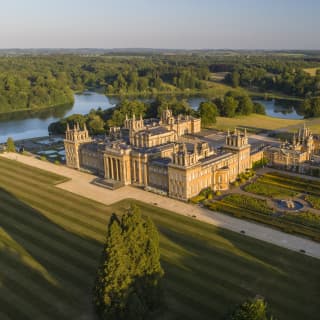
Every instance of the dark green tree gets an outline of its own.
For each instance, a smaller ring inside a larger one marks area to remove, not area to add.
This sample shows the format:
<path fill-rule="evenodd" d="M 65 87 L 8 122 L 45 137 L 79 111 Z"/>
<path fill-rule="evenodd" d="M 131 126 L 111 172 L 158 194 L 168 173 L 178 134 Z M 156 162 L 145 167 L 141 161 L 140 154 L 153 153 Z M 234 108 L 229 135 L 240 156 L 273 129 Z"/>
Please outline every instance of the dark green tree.
<path fill-rule="evenodd" d="M 207 127 L 213 125 L 215 122 L 216 124 L 216 117 L 218 114 L 218 109 L 216 105 L 212 102 L 211 101 L 207 101 L 205 102 L 201 102 L 199 106 L 199 111 L 201 119 L 201 123 L 203 127 Z"/>
<path fill-rule="evenodd" d="M 240 75 L 238 71 L 233 71 L 231 77 L 231 82 L 233 87 L 235 88 L 239 86 L 240 84 Z"/>
<path fill-rule="evenodd" d="M 224 109 L 223 112 L 226 117 L 235 117 L 236 113 L 236 111 L 238 104 L 237 100 L 234 97 L 230 96 L 225 96 L 224 100 L 223 109 Z"/>
<path fill-rule="evenodd" d="M 117 217 L 113 215 L 110 220 L 107 233 L 106 243 L 104 248 L 95 286 L 94 291 L 94 304 L 100 317 L 103 319 L 120 319 L 125 314 L 126 302 L 128 298 L 130 285 L 132 282 L 128 269 L 129 263 L 126 248 L 123 239 L 121 226 Z"/>
<path fill-rule="evenodd" d="M 107 240 L 103 253 L 94 290 L 94 302 L 98 315 L 103 319 L 113 320 L 132 319 L 150 319 L 153 313 L 161 308 L 163 304 L 163 291 L 161 285 L 161 280 L 164 273 L 160 263 L 159 240 L 158 234 L 153 222 L 149 219 L 143 218 L 138 207 L 131 207 L 122 217 L 120 221 L 116 215 L 111 218 L 108 229 Z"/>
<path fill-rule="evenodd" d="M 262 298 L 255 298 L 250 300 L 246 301 L 242 304 L 233 312 L 229 318 L 229 320 L 275 320 L 274 316 L 269 315 L 267 304 Z"/>
<path fill-rule="evenodd" d="M 237 113 L 243 115 L 250 115 L 253 111 L 253 107 L 254 109 L 253 103 L 251 99 L 248 95 L 244 95 L 240 97 L 239 98 L 239 102 L 238 106 Z"/>

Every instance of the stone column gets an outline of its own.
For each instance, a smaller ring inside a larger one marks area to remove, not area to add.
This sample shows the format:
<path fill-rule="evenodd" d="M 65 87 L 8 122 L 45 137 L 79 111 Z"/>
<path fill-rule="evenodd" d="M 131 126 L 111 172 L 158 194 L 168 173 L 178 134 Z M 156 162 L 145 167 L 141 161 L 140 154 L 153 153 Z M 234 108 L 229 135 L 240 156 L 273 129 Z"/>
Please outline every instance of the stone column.
<path fill-rule="evenodd" d="M 114 161 L 113 160 L 115 159 L 111 158 L 110 157 L 111 169 L 111 179 L 114 180 Z"/>
<path fill-rule="evenodd" d="M 121 168 L 122 170 L 121 162 L 118 158 L 117 162 L 118 164 L 118 180 L 121 181 L 122 179 Z"/>
<path fill-rule="evenodd" d="M 148 181 L 147 176 L 147 163 L 142 164 L 144 165 L 144 185 L 147 186 L 148 184 L 148 183 L 147 179 Z"/>
<path fill-rule="evenodd" d="M 111 165 L 112 163 L 111 164 L 111 159 L 112 158 L 108 157 L 108 167 L 109 175 L 109 179 L 112 179 Z"/>
<path fill-rule="evenodd" d="M 105 169 L 104 167 L 105 175 L 105 179 L 108 179 L 109 177 L 109 170 L 108 161 L 108 157 L 105 157 L 104 159 L 104 163 Z"/>
<path fill-rule="evenodd" d="M 132 159 L 132 169 L 133 173 L 131 178 L 134 183 L 136 179 L 136 172 L 135 165 L 135 161 L 136 160 Z"/>
<path fill-rule="evenodd" d="M 127 162 L 128 161 L 124 160 L 122 162 L 122 173 L 123 183 L 126 184 L 127 180 L 127 174 L 126 170 Z"/>
<path fill-rule="evenodd" d="M 142 182 L 142 170 L 143 168 L 142 167 L 141 158 L 139 158 L 139 164 L 138 162 L 139 168 L 139 184 L 143 183 Z"/>

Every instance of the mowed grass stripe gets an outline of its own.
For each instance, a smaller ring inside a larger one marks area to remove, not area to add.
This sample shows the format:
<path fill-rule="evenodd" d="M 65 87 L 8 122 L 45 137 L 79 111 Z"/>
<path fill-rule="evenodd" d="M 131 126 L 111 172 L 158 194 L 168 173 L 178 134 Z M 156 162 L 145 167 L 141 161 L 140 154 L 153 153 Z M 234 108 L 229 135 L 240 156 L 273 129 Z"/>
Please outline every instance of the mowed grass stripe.
<path fill-rule="evenodd" d="M 160 317 L 160 319 L 159 320 L 165 319 L 165 320 L 169 319 L 176 320 L 184 319 L 182 320 L 189 320 L 201 319 L 197 317 L 199 315 L 197 311 L 197 307 L 195 310 L 194 306 L 187 303 L 174 291 L 170 291 L 170 289 L 166 287 L 166 292 L 168 292 L 166 299 L 166 304 L 168 309 L 164 317 Z"/>
<path fill-rule="evenodd" d="M 26 297 L 21 297 L 15 294 L 13 291 L 7 290 L 6 293 L 0 296 L 0 301 L 2 301 L 1 305 L 3 306 L 3 311 L 5 311 L 6 312 L 8 317 L 15 320 L 17 319 L 21 320 L 28 319 L 33 320 L 37 319 L 46 320 L 46 319 L 51 320 L 47 316 L 42 313 L 36 308 L 35 308 L 30 304 L 29 299 L 26 299 Z M 11 309 L 5 308 L 6 305 L 11 305 L 9 304 L 14 304 L 16 307 L 14 311 L 14 313 Z"/>
<path fill-rule="evenodd" d="M 19 292 L 19 296 L 29 297 L 33 308 L 38 310 L 49 318 L 51 314 L 55 314 L 60 318 L 58 319 L 64 318 L 64 314 L 61 309 L 60 311 L 59 302 L 63 298 L 53 294 L 54 290 L 43 290 L 43 287 L 37 285 L 38 282 L 30 279 L 27 273 L 15 273 L 13 276 L 8 270 L 2 268 L 1 272 L 7 279 L 10 283 L 10 290 L 15 292 Z M 68 309 L 68 305 L 64 305 L 64 309 Z M 51 301 L 56 301 L 55 305 L 52 304 Z M 11 308 L 15 306 L 10 304 Z"/>
<path fill-rule="evenodd" d="M 93 217 L 99 218 L 99 216 L 93 211 L 91 214 L 90 211 L 92 209 L 98 210 L 96 209 L 104 210 L 106 206 L 102 204 L 93 200 L 88 199 L 58 188 L 53 185 L 49 184 L 41 183 L 36 179 L 32 179 L 22 172 L 3 170 L 0 168 L 1 175 L 9 177 L 15 180 L 17 179 L 21 182 L 25 182 L 29 186 L 33 186 L 39 188 L 43 191 L 43 190 L 47 190 L 52 193 L 58 195 L 56 196 L 61 196 L 61 193 L 68 193 L 68 199 L 77 201 L 83 208 L 83 213 L 87 213 Z M 61 201 L 63 203 L 70 204 L 70 200 L 69 202 L 62 198 Z M 31 175 L 32 177 L 32 172 Z M 89 209 L 89 214 L 88 212 Z"/>
<path fill-rule="evenodd" d="M 106 223 L 106 219 L 102 217 L 104 216 L 104 210 L 96 212 L 98 208 L 95 208 L 95 210 L 89 209 L 77 203 L 70 202 L 67 191 L 60 190 L 54 187 L 29 183 L 23 178 L 19 179 L 18 185 L 17 180 L 12 177 L 12 175 L 8 175 L 0 170 L 0 174 L 2 179 L 4 183 L 11 183 L 12 188 L 17 187 L 17 185 L 24 186 L 28 185 L 28 189 L 31 199 L 31 195 L 36 196 L 33 198 L 38 198 L 39 188 L 41 188 L 42 192 L 42 198 L 37 200 L 42 201 L 54 201 L 61 198 L 62 194 L 64 197 L 60 202 L 59 200 L 60 207 L 67 211 L 70 216 L 76 216 L 72 210 L 74 210 L 76 205 L 79 210 L 77 213 L 77 217 L 81 220 L 85 221 L 89 216 L 91 219 L 93 224 L 99 226 Z M 70 195 L 71 198 L 75 195 L 71 194 Z M 91 210 L 95 213 L 91 215 Z M 102 208 L 105 209 L 105 207 Z"/>
<path fill-rule="evenodd" d="M 2 257 L 3 264 L 7 265 L 7 270 L 3 271 L 3 274 L 9 273 L 12 274 L 7 276 L 10 277 L 14 274 L 12 281 L 16 281 L 19 280 L 18 284 L 22 285 L 22 284 L 28 288 L 34 286 L 38 286 L 39 289 L 34 293 L 45 297 L 47 296 L 51 298 L 47 301 L 54 301 L 56 300 L 49 300 L 56 297 L 58 303 L 56 306 L 58 309 L 62 301 L 64 305 L 70 306 L 76 302 L 79 302 L 76 296 L 74 297 L 69 293 L 72 293 L 71 289 L 70 292 L 61 289 L 61 283 L 59 278 L 52 278 L 55 282 L 49 281 L 43 276 L 39 271 L 35 269 L 31 269 L 25 264 L 17 264 L 23 259 L 15 253 L 9 253 L 11 254 Z M 9 287 L 11 287 L 11 282 L 5 282 L 4 285 Z M 5 270 L 4 265 L 1 266 L 1 270 Z M 76 290 L 74 293 L 79 292 L 79 287 Z M 17 270 L 19 272 L 14 272 Z"/>
<path fill-rule="evenodd" d="M 82 206 L 88 209 L 96 209 L 98 208 L 102 210 L 105 209 L 105 205 L 93 200 L 90 200 L 84 197 L 71 193 L 67 191 L 63 191 L 55 186 L 53 181 L 49 178 L 48 182 L 41 183 L 41 175 L 39 180 L 38 174 L 35 179 L 35 175 L 33 171 L 33 167 L 31 171 L 29 166 L 21 165 L 25 166 L 17 170 L 12 170 L 12 166 L 5 169 L 7 170 L 1 171 L 2 157 L 0 160 L 0 171 L 4 174 L 9 175 L 16 178 L 20 180 L 24 180 L 24 178 L 28 178 L 25 180 L 29 186 L 29 184 L 33 184 L 36 186 L 40 184 L 46 188 L 50 188 L 50 191 L 59 194 L 61 193 L 61 191 L 69 194 L 68 199 L 73 199 L 82 204 Z M 92 214 L 94 215 L 94 211 Z M 42 171 L 45 172 L 47 171 Z"/>
<path fill-rule="evenodd" d="M 5 194 L 0 190 L 0 198 L 5 200 L 2 205 L 4 209 L 3 210 L 10 212 L 10 216 L 15 219 L 16 219 L 17 223 L 21 222 L 26 225 L 28 224 L 31 228 L 44 235 L 50 238 L 50 242 L 53 239 L 61 243 L 65 246 L 72 251 L 78 252 L 83 255 L 92 259 L 96 259 L 95 251 L 102 246 L 98 243 L 92 242 L 91 244 L 87 241 L 83 241 L 81 238 L 74 236 L 67 235 L 64 230 L 48 221 L 44 220 L 47 218 L 42 218 L 40 213 L 31 208 L 27 208 L 24 204 L 20 203 L 17 204 L 15 200 Z"/>
<path fill-rule="evenodd" d="M 237 255 L 240 252 L 247 253 L 248 257 L 252 257 L 254 261 L 260 261 L 266 264 L 272 265 L 276 268 L 284 270 L 287 272 L 295 270 L 299 272 L 305 273 L 305 267 L 307 263 L 314 267 L 309 269 L 312 275 L 320 276 L 317 269 L 318 259 L 309 259 L 310 257 L 298 254 L 299 259 L 296 259 L 297 253 L 290 250 L 285 250 L 282 248 L 253 238 L 230 231 L 216 227 L 206 223 L 181 216 L 166 210 L 157 208 L 145 203 L 131 200 L 126 202 L 125 207 L 122 202 L 116 205 L 121 208 L 125 208 L 129 207 L 130 203 L 135 203 L 148 213 L 155 223 L 159 225 L 159 230 L 165 230 L 165 235 L 174 232 L 180 240 L 182 238 L 186 241 L 190 240 L 187 246 L 197 247 L 198 251 L 206 248 L 210 250 L 215 249 L 220 249 L 228 256 L 232 252 Z M 287 264 L 285 258 L 291 258 L 295 260 L 294 264 Z M 274 253 L 273 256 L 269 254 L 270 247 Z M 277 265 L 274 264 L 275 255 L 277 258 Z M 194 240 L 202 240 L 200 242 Z M 253 268 L 251 264 L 250 269 Z M 255 245 L 252 245 L 253 241 Z"/>
<path fill-rule="evenodd" d="M 96 259 L 93 259 L 81 254 L 78 252 L 73 250 L 62 242 L 58 242 L 55 238 L 51 238 L 40 232 L 36 229 L 32 228 L 25 224 L 19 225 L 19 228 L 14 226 L 18 224 L 18 220 L 12 218 L 10 210 L 6 210 L 9 208 L 5 208 L 2 210 L 0 212 L 1 221 L 4 226 L 13 226 L 10 231 L 12 233 L 16 231 L 16 233 L 23 235 L 25 239 L 35 239 L 48 249 L 51 252 L 56 254 L 60 256 L 68 262 L 72 263 L 76 266 L 83 265 L 83 269 L 89 268 L 91 266 L 96 262 Z"/>
<path fill-rule="evenodd" d="M 299 312 L 300 308 L 296 301 L 298 300 L 302 303 L 307 303 L 311 299 L 307 296 L 302 298 L 296 289 L 299 285 L 283 280 L 279 281 L 273 279 L 273 275 L 271 273 L 268 278 L 260 279 L 259 274 L 246 281 L 242 275 L 244 269 L 239 268 L 236 276 L 229 276 L 227 271 L 222 271 L 218 269 L 213 265 L 209 267 L 205 262 L 199 259 L 199 261 L 186 264 L 186 268 L 190 267 L 189 271 L 182 269 L 178 269 L 168 268 L 167 275 L 180 283 L 184 281 L 186 286 L 193 288 L 195 296 L 199 296 L 203 293 L 205 293 L 207 297 L 211 297 L 206 303 L 215 305 L 217 310 L 220 306 L 224 306 L 226 302 L 224 297 L 228 297 L 233 302 L 241 300 L 241 297 L 246 296 L 251 296 L 252 288 L 254 286 L 265 288 L 258 292 L 261 296 L 269 295 L 271 292 L 267 288 L 270 288 L 277 291 L 280 297 L 276 300 L 284 305 L 290 305 L 290 312 Z M 292 291 L 290 298 L 288 300 L 287 292 Z M 243 280 L 239 283 L 239 279 Z M 209 285 L 213 285 L 209 289 Z"/>
<path fill-rule="evenodd" d="M 215 265 L 207 267 L 202 262 L 204 261 L 198 261 L 199 265 L 200 265 L 198 269 L 195 265 L 194 262 L 184 263 L 184 268 L 179 268 L 177 265 L 177 269 L 173 268 L 168 269 L 167 273 L 173 274 L 173 279 L 182 275 L 185 279 L 185 283 L 189 282 L 202 291 L 210 291 L 210 294 L 221 293 L 233 292 L 235 296 L 239 298 L 239 297 L 250 293 L 249 288 L 243 286 L 239 286 L 238 282 L 233 280 L 238 280 L 240 276 L 245 281 L 242 276 L 242 269 L 235 275 L 229 275 L 228 270 L 215 269 Z M 171 261 L 167 259 L 165 254 L 163 255 L 163 250 L 161 250 L 162 258 L 163 262 L 167 265 L 169 265 Z M 211 289 L 208 289 L 208 285 L 213 282 L 214 284 Z M 213 269 L 216 272 L 212 272 Z"/>
<path fill-rule="evenodd" d="M 46 250 L 41 249 L 31 242 L 22 238 L 15 236 L 17 241 L 25 241 L 25 245 L 30 251 L 34 255 L 41 257 L 39 261 L 44 265 L 49 272 L 54 274 L 54 278 L 58 280 L 59 284 L 63 284 L 67 288 L 67 292 L 70 292 L 75 295 L 81 291 L 80 289 L 91 287 L 92 289 L 93 279 L 90 274 L 85 274 L 77 268 L 71 265 L 65 263 L 64 260 L 57 257 L 51 254 L 48 256 Z M 35 259 L 37 262 L 38 260 L 36 257 Z"/>
<path fill-rule="evenodd" d="M 250 292 L 244 288 L 235 285 L 233 289 L 228 285 L 224 286 L 221 284 L 217 283 L 215 277 L 205 279 L 205 278 L 200 276 L 193 270 L 189 272 L 183 271 L 177 268 L 172 268 L 167 272 L 168 278 L 174 279 L 174 281 L 170 281 L 169 287 L 180 287 L 182 283 L 184 287 L 188 288 L 192 288 L 193 296 L 193 303 L 195 308 L 199 307 L 203 310 L 208 309 L 206 313 L 211 314 L 215 311 L 220 310 L 222 313 L 225 312 L 225 306 L 228 302 L 232 305 L 242 297 L 250 294 Z"/>
<path fill-rule="evenodd" d="M 8 159 L 2 157 L 0 160 L 0 167 L 4 167 L 10 171 L 14 168 L 14 171 L 19 172 L 23 174 L 28 175 L 32 178 L 36 177 L 38 181 L 44 181 L 44 183 L 49 184 L 53 184 L 60 183 L 58 182 L 69 180 L 65 176 L 59 175 L 55 173 L 38 168 L 34 167 L 31 167 L 20 162 Z M 31 170 L 29 169 L 32 168 Z"/>
<path fill-rule="evenodd" d="M 53 249 L 46 243 L 41 243 L 39 247 L 39 242 L 35 235 L 28 233 L 24 230 L 23 226 L 16 227 L 12 225 L 10 232 L 11 236 L 16 240 L 17 240 L 26 247 L 34 254 L 36 253 L 38 257 L 41 257 L 41 259 L 47 260 L 50 264 L 58 267 L 63 271 L 69 274 L 70 277 L 77 279 L 81 283 L 85 284 L 85 281 L 92 270 L 88 270 L 87 267 L 78 262 L 73 259 L 69 259 L 58 251 Z M 4 220 L 5 222 L 10 221 L 7 217 L 1 216 L 1 220 Z"/>
<path fill-rule="evenodd" d="M 106 227 L 101 224 L 97 225 L 93 225 L 92 220 L 85 219 L 79 215 L 78 217 L 76 209 L 78 205 L 74 204 L 75 211 L 66 209 L 62 207 L 57 207 L 55 204 L 60 200 L 49 194 L 46 198 L 42 193 L 41 196 L 29 192 L 32 191 L 30 187 L 26 191 L 26 186 L 18 181 L 10 182 L 10 179 L 5 177 L 1 177 L 1 180 L 4 182 L 10 183 L 8 188 L 6 189 L 12 192 L 15 190 L 15 194 L 18 198 L 39 211 L 47 214 L 47 217 L 60 224 L 65 225 L 76 230 L 78 229 L 81 233 L 99 241 L 103 241 L 105 238 Z"/>
<path fill-rule="evenodd" d="M 166 289 L 169 295 L 176 297 L 174 298 L 179 298 L 179 301 L 182 301 L 184 306 L 189 306 L 188 310 L 184 310 L 186 315 L 187 315 L 193 319 L 199 319 L 203 320 L 208 319 L 212 319 L 212 315 L 219 315 L 217 310 L 213 309 L 210 304 L 206 304 L 205 302 L 201 301 L 201 297 L 199 297 L 193 292 L 193 288 L 190 288 L 180 283 L 166 282 Z"/>

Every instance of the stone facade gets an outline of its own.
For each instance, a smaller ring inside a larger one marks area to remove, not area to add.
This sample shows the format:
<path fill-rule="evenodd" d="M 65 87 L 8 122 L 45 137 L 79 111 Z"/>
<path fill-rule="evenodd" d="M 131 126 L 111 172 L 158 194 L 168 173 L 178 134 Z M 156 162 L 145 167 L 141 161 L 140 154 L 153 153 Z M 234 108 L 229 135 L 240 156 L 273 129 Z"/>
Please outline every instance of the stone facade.
<path fill-rule="evenodd" d="M 320 150 L 320 140 L 318 136 L 314 136 L 310 130 L 305 126 L 299 129 L 298 132 L 293 134 L 292 142 L 285 141 L 278 146 L 267 147 L 264 151 L 264 157 L 268 160 L 269 166 L 275 167 L 280 169 L 305 173 L 309 165 L 311 165 L 318 157 Z"/>
<path fill-rule="evenodd" d="M 103 176 L 109 187 L 117 187 L 125 185 L 134 185 L 146 188 L 182 200 L 186 200 L 198 194 L 202 189 L 209 188 L 216 190 L 226 190 L 239 174 L 250 168 L 252 164 L 251 155 L 251 149 L 246 131 L 242 132 L 236 130 L 232 133 L 228 132 L 224 146 L 216 150 L 210 147 L 207 142 L 201 140 L 194 142 L 182 143 L 182 136 L 186 134 L 194 134 L 200 132 L 201 126 L 201 120 L 190 116 L 182 116 L 174 117 L 169 109 L 163 111 L 160 119 L 144 119 L 133 116 L 131 120 L 126 116 L 123 128 L 111 128 L 109 136 L 103 140 L 91 139 L 85 126 L 81 128 L 77 124 L 73 129 L 67 128 L 65 141 L 65 145 L 67 165 L 72 168 L 89 170 Z"/>

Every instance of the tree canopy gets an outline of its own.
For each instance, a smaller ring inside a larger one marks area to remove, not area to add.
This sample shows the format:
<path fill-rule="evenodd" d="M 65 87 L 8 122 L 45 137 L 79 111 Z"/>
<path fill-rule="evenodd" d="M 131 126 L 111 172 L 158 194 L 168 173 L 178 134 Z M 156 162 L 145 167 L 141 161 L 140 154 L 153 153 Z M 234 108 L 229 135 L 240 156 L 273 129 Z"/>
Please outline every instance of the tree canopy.
<path fill-rule="evenodd" d="M 162 308 L 163 304 L 163 293 L 161 282 L 164 272 L 161 266 L 160 261 L 159 240 L 158 233 L 153 223 L 150 218 L 143 218 L 138 207 L 134 206 L 129 209 L 121 218 L 114 214 L 111 218 L 108 226 L 106 243 L 104 247 L 95 285 L 94 290 L 94 304 L 98 314 L 101 319 L 115 320 L 128 319 L 150 319 L 153 313 Z"/>
<path fill-rule="evenodd" d="M 234 311 L 229 318 L 229 320 L 276 320 L 273 316 L 269 314 L 269 312 L 267 304 L 262 298 L 253 298 L 255 299 L 248 300 L 246 301 L 238 307 Z"/>
<path fill-rule="evenodd" d="M 199 111 L 198 109 L 201 119 L 201 124 L 203 127 L 207 127 L 212 126 L 215 122 L 216 124 L 216 115 L 217 117 L 219 113 L 216 104 L 211 101 L 204 101 L 206 102 L 201 102 L 199 106 Z"/>

